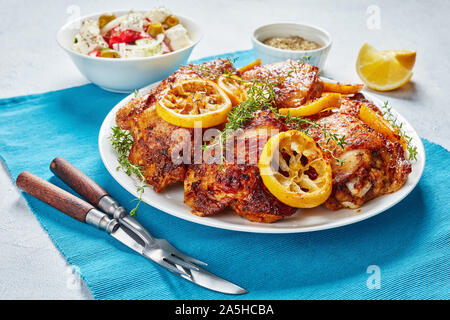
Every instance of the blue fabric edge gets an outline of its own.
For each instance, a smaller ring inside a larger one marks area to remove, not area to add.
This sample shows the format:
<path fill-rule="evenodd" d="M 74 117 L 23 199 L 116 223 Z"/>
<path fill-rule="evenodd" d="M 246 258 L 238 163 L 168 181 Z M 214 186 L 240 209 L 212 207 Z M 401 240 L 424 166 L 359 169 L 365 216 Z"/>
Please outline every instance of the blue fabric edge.
<path fill-rule="evenodd" d="M 58 244 L 49 231 L 45 223 L 41 219 L 36 210 L 30 202 L 22 195 L 30 209 L 55 246 L 62 255 L 67 262 L 72 266 L 74 262 L 66 254 L 62 248 Z M 75 88 L 94 84 L 88 83 L 77 86 L 45 92 L 27 95 L 23 95 L 11 97 L 0 99 L 0 104 L 6 104 L 15 100 L 27 100 L 37 98 L 45 94 L 49 94 L 66 91 Z M 210 56 L 189 61 L 189 63 L 198 63 L 219 58 L 225 58 L 231 56 L 236 56 L 249 53 L 253 50 L 240 50 L 242 51 L 229 52 L 227 53 Z M 94 299 L 98 300 L 95 290 L 81 273 L 77 273 L 84 282 L 89 289 Z M 0 158 L 3 162 L 9 176 L 15 186 L 15 178 L 13 177 L 9 168 L 7 160 L 0 154 Z M 421 138 L 422 141 L 429 143 L 438 147 L 445 151 L 450 151 L 441 145 L 424 138 Z M 203 299 L 206 300 L 215 300 L 213 299 Z M 19 190 L 22 194 L 24 193 Z M 281 299 L 275 299 L 278 300 L 283 300 Z"/>
<path fill-rule="evenodd" d="M 50 239 L 57 249 L 68 263 L 72 266 L 74 261 L 68 256 L 49 231 L 47 226 L 42 220 L 36 210 L 30 202 L 22 195 L 22 197 L 26 202 L 31 211 L 37 219 L 39 223 L 42 227 Z M 81 87 L 89 85 L 94 85 L 90 82 L 88 83 L 73 87 L 33 94 L 16 96 L 0 99 L 0 104 L 7 104 L 13 102 L 24 100 L 28 100 L 37 98 L 45 94 L 52 94 L 57 92 L 61 92 L 70 90 L 74 88 Z M 249 50 L 245 50 L 232 52 L 210 56 L 189 61 L 189 63 L 198 63 L 219 58 L 223 58 L 229 56 L 234 56 L 238 55 L 247 54 L 253 50 Z M 90 291 L 94 299 L 98 300 L 97 294 L 94 289 L 86 278 L 81 273 L 77 273 L 84 282 Z M 9 167 L 6 159 L 0 154 L 0 158 L 3 162 L 9 176 L 15 186 L 15 180 L 17 177 L 12 177 L 11 171 Z M 23 194 L 23 192 L 19 190 L 21 194 Z"/>
<path fill-rule="evenodd" d="M 71 258 L 67 256 L 64 250 L 60 246 L 51 234 L 48 229 L 46 224 L 44 223 L 34 207 L 28 200 L 27 198 L 23 196 L 24 192 L 18 189 L 22 195 L 22 197 L 25 201 L 33 214 L 36 218 L 52 242 L 63 257 L 72 267 L 74 263 Z M 18 178 L 13 178 L 10 170 L 6 160 L 1 154 L 0 158 L 3 162 L 8 174 L 10 177 L 13 184 L 17 187 L 15 181 Z M 84 282 L 89 289 L 93 297 L 97 300 L 94 293 L 95 291 L 91 286 L 87 280 L 81 273 L 77 272 L 77 273 Z"/>
<path fill-rule="evenodd" d="M 68 263 L 72 266 L 74 262 L 66 254 L 62 248 L 58 244 L 49 231 L 46 225 L 42 220 L 36 210 L 33 206 L 27 199 L 27 198 L 22 195 L 22 197 L 26 202 L 31 211 L 37 219 L 40 224 L 45 231 L 52 242 Z M 92 295 L 96 300 L 101 300 L 97 296 L 95 289 L 91 285 L 87 279 L 81 273 L 77 273 L 84 282 L 89 289 Z M 7 171 L 14 185 L 15 185 L 15 182 L 7 163 L 6 159 L 0 154 L 0 159 L 2 160 Z M 428 144 L 434 145 L 443 150 L 448 152 L 448 150 L 442 146 L 428 140 L 424 138 L 421 138 L 423 142 L 430 143 Z M 204 300 L 215 300 L 213 299 L 201 299 Z M 281 299 L 274 299 L 276 300 L 283 300 Z M 19 190 L 22 194 L 24 193 Z M 240 231 L 235 231 L 238 232 Z"/>

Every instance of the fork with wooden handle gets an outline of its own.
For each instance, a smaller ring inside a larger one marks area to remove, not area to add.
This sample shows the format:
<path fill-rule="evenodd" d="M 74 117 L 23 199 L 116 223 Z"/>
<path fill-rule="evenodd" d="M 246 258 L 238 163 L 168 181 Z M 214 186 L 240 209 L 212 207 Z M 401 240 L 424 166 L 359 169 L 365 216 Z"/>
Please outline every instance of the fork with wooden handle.
<path fill-rule="evenodd" d="M 219 292 L 231 294 L 242 294 L 248 291 L 197 266 L 206 264 L 181 252 L 170 244 L 167 240 L 155 238 L 134 218 L 128 215 L 125 209 L 116 201 L 101 187 L 86 175 L 63 158 L 55 158 L 49 166 L 52 172 L 79 194 L 85 198 L 88 202 L 28 172 L 24 171 L 17 177 L 16 184 L 19 188 L 53 207 L 78 220 L 104 230 L 116 239 L 143 256 L 185 279 L 203 287 Z"/>

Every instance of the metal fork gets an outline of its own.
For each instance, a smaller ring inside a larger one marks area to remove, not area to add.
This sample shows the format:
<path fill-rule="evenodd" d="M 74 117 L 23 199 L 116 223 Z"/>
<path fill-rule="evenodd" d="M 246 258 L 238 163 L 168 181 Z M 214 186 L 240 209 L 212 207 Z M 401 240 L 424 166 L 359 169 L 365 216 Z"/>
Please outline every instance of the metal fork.
<path fill-rule="evenodd" d="M 16 183 L 19 188 L 72 217 L 78 220 L 92 225 L 107 232 L 113 237 L 130 248 L 161 266 L 189 281 L 206 288 L 223 293 L 234 294 L 245 294 L 246 290 L 203 269 L 197 265 L 208 265 L 183 253 L 170 244 L 166 239 L 155 238 L 134 218 L 127 213 L 125 208 L 112 198 L 105 190 L 66 160 L 59 157 L 53 160 L 50 166 L 50 170 L 80 195 L 86 198 L 87 202 L 60 188 L 28 172 L 22 172 L 18 177 Z"/>

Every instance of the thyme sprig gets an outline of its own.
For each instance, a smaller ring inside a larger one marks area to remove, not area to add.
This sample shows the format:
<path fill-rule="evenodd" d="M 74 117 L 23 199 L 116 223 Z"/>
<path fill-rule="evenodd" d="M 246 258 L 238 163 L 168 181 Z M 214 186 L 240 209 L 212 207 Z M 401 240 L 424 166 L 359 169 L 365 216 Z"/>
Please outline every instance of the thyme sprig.
<path fill-rule="evenodd" d="M 412 137 L 406 134 L 402 127 L 403 127 L 403 123 L 398 121 L 398 118 L 392 113 L 392 109 L 393 108 L 388 105 L 388 101 L 385 101 L 383 107 L 384 111 L 383 112 L 383 117 L 389 122 L 391 126 L 397 133 L 400 137 L 400 138 L 404 139 L 407 145 L 408 157 L 409 161 L 416 160 L 417 160 L 417 156 L 418 152 L 417 150 L 417 146 L 414 146 L 412 142 Z"/>
<path fill-rule="evenodd" d="M 140 184 L 137 188 L 137 192 L 139 196 L 137 205 L 130 211 L 130 215 L 134 216 L 137 214 L 137 210 L 139 206 L 142 201 L 142 197 L 144 190 L 148 185 L 142 171 L 143 167 L 132 164 L 129 160 L 128 157 L 134 142 L 131 134 L 128 130 L 124 130 L 117 126 L 113 126 L 112 129 L 112 134 L 108 138 L 111 142 L 113 148 L 118 154 L 118 158 L 117 158 L 119 165 L 115 170 L 121 170 L 129 176 L 135 175 L 139 180 Z"/>
<path fill-rule="evenodd" d="M 292 62 L 292 61 L 290 62 L 291 70 L 288 71 L 287 74 L 288 77 L 292 75 L 294 73 L 298 73 L 300 65 L 303 63 L 309 63 L 311 59 L 311 56 L 309 55 L 304 55 L 302 58 L 298 59 L 296 63 Z"/>
<path fill-rule="evenodd" d="M 328 151 L 333 158 L 339 165 L 343 165 L 344 161 L 335 156 L 334 153 L 337 147 L 344 148 L 345 143 L 345 136 L 340 136 L 330 131 L 325 125 L 321 125 L 309 119 L 298 116 L 291 116 L 289 112 L 286 115 L 280 114 L 275 106 L 275 100 L 277 96 L 275 88 L 284 80 L 280 77 L 272 81 L 269 80 L 263 81 L 256 80 L 252 81 L 241 79 L 241 81 L 248 84 L 247 95 L 247 99 L 232 109 L 228 115 L 228 121 L 225 125 L 225 128 L 220 132 L 218 137 L 212 141 L 209 145 L 205 143 L 203 147 L 204 150 L 210 147 L 217 145 L 218 142 L 224 148 L 227 137 L 233 135 L 235 131 L 243 127 L 247 121 L 253 118 L 256 111 L 266 109 L 270 109 L 277 118 L 285 121 L 285 123 L 296 123 L 298 129 L 308 135 L 309 135 L 308 129 L 311 127 L 320 127 L 326 140 L 325 144 L 319 145 L 324 151 Z M 291 69 L 287 73 L 287 77 L 299 71 L 299 66 L 306 61 L 310 60 L 311 56 L 305 56 L 296 63 L 291 62 Z M 200 71 L 205 75 L 216 78 L 219 75 L 202 64 Z M 335 148 L 330 149 L 326 146 L 332 140 L 336 142 Z M 233 74 L 223 73 L 230 76 Z"/>
<path fill-rule="evenodd" d="M 228 121 L 218 137 L 212 141 L 209 145 L 204 144 L 201 148 L 206 149 L 219 142 L 223 147 L 228 136 L 244 126 L 246 122 L 254 117 L 254 113 L 260 110 L 269 109 L 280 119 L 284 120 L 287 124 L 292 123 L 296 123 L 298 129 L 309 136 L 308 128 L 313 127 L 320 127 L 324 135 L 327 140 L 326 144 L 320 145 L 324 151 L 328 151 L 335 160 L 341 165 L 344 164 L 342 160 L 334 156 L 334 152 L 338 146 L 344 149 L 345 141 L 345 136 L 340 136 L 331 132 L 324 124 L 323 126 L 307 118 L 296 116 L 291 116 L 289 112 L 286 115 L 280 114 L 274 106 L 277 95 L 275 89 L 283 79 L 278 78 L 274 81 L 261 81 L 257 80 L 251 81 L 234 77 L 234 73 L 227 69 L 223 69 L 221 73 L 205 65 L 191 65 L 189 68 L 204 78 L 216 79 L 221 76 L 231 77 L 235 80 L 248 85 L 247 92 L 247 99 L 232 109 L 228 115 Z M 118 126 L 112 127 L 112 134 L 108 138 L 111 142 L 114 150 L 118 153 L 118 161 L 119 165 L 116 170 L 123 170 L 126 174 L 130 176 L 134 175 L 138 178 L 141 184 L 136 188 L 139 195 L 138 202 L 135 208 L 130 211 L 130 215 L 136 215 L 138 207 L 142 201 L 142 196 L 145 190 L 148 185 L 142 171 L 143 167 L 132 164 L 128 158 L 130 152 L 133 145 L 133 140 L 132 136 L 128 130 L 123 130 Z M 297 64 L 291 63 L 292 69 L 286 74 L 289 76 L 298 72 L 300 64 L 305 62 L 309 62 L 311 56 L 305 56 L 298 60 Z M 336 142 L 336 147 L 331 150 L 325 146 L 332 140 Z M 232 66 L 235 61 L 228 57 L 228 62 Z M 138 96 L 140 91 L 135 90 L 133 95 Z M 222 154 L 222 163 L 226 160 Z"/>
<path fill-rule="evenodd" d="M 265 107 L 272 106 L 275 102 L 276 95 L 274 88 L 277 84 L 275 83 L 267 82 L 253 81 L 247 91 L 247 99 L 232 109 L 228 115 L 228 121 L 225 125 L 224 129 L 220 134 L 222 142 L 225 141 L 227 136 L 233 133 L 238 129 L 242 128 L 247 121 L 253 118 L 255 112 L 261 110 Z"/>
<path fill-rule="evenodd" d="M 345 139 L 345 135 L 341 136 L 337 134 L 332 132 L 327 128 L 326 124 L 322 125 L 322 126 L 316 122 L 310 120 L 310 119 L 299 116 L 291 116 L 289 110 L 286 115 L 279 113 L 277 108 L 272 107 L 268 108 L 273 112 L 278 119 L 284 119 L 286 124 L 295 123 L 297 130 L 301 131 L 309 136 L 309 128 L 314 127 L 320 127 L 326 141 L 326 142 L 319 145 L 323 151 L 328 152 L 335 161 L 341 166 L 344 164 L 344 160 L 339 158 L 334 155 L 335 150 L 339 147 L 343 149 L 346 144 Z M 331 149 L 328 147 L 329 141 L 335 141 L 336 143 L 335 147 Z"/>
<path fill-rule="evenodd" d="M 220 73 L 218 70 L 213 70 L 211 67 L 204 64 L 193 64 L 186 67 L 199 75 L 203 78 L 208 78 L 206 79 L 214 80 L 221 76 L 226 75 L 224 76 L 230 77 L 234 75 L 231 71 L 223 67 Z M 228 57 L 224 59 L 226 59 L 225 66 L 228 65 L 232 68 L 234 64 L 238 59 L 237 57 L 235 58 Z"/>

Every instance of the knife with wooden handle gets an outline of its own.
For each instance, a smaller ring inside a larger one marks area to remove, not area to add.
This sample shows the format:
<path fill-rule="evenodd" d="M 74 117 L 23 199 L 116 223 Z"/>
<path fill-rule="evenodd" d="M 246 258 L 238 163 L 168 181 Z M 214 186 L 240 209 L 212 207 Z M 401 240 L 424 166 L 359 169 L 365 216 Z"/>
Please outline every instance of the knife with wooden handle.
<path fill-rule="evenodd" d="M 50 170 L 75 191 L 86 199 L 89 203 L 66 191 L 28 172 L 23 172 L 18 176 L 16 184 L 19 188 L 53 207 L 82 222 L 90 224 L 106 231 L 114 238 L 143 256 L 185 279 L 200 286 L 216 291 L 229 294 L 245 294 L 246 290 L 198 266 L 206 264 L 181 252 L 164 239 L 155 238 L 135 219 L 127 214 L 126 210 L 117 202 L 100 186 L 78 169 L 63 158 L 55 158 L 50 165 Z"/>
<path fill-rule="evenodd" d="M 55 208 L 71 217 L 76 219 L 81 222 L 93 225 L 110 233 L 112 232 L 117 224 L 117 222 L 104 213 L 98 210 L 91 204 L 58 187 L 47 181 L 34 175 L 30 172 L 24 171 L 17 177 L 16 184 L 20 189 Z"/>
<path fill-rule="evenodd" d="M 68 161 L 61 157 L 57 157 L 50 163 L 50 170 L 70 187 L 94 206 L 98 208 L 112 217 L 119 219 L 128 216 L 128 214 L 122 206 L 110 196 L 108 192 L 99 185 L 80 170 L 74 166 Z"/>

